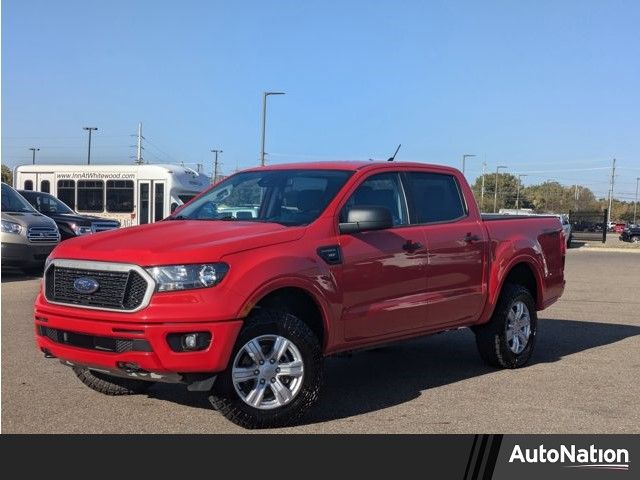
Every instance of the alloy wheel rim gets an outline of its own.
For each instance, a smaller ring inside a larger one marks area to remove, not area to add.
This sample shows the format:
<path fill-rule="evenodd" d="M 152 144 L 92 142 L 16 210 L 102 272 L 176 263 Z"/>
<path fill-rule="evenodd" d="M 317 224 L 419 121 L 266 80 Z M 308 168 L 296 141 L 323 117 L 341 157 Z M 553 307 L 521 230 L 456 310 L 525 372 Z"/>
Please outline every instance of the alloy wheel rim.
<path fill-rule="evenodd" d="M 243 402 L 252 407 L 261 410 L 268 410 L 281 407 L 288 404 L 296 398 L 302 386 L 304 375 L 304 363 L 300 351 L 292 341 L 282 336 L 276 335 L 262 335 L 252 339 L 240 348 L 234 359 L 231 373 L 234 389 Z"/>
<path fill-rule="evenodd" d="M 531 319 L 529 310 L 526 304 L 522 301 L 515 301 L 512 305 L 507 316 L 506 337 L 509 348 L 513 353 L 518 354 L 522 353 L 528 344 L 531 334 Z"/>

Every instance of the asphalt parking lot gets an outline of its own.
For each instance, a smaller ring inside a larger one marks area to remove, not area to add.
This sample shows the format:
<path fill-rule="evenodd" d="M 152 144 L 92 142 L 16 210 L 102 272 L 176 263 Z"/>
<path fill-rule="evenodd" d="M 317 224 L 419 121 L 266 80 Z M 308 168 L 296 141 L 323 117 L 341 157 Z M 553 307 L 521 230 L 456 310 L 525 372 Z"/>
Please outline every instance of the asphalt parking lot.
<path fill-rule="evenodd" d="M 540 314 L 539 338 L 532 364 L 523 369 L 502 371 L 483 366 L 477 353 L 472 332 L 465 330 L 447 333 L 327 361 L 323 397 L 301 425 L 277 432 L 310 433 L 470 433 L 480 431 L 496 433 L 639 433 L 640 424 L 640 253 L 599 252 L 571 249 L 567 261 L 567 288 L 560 302 Z M 33 344 L 32 305 L 40 280 L 4 270 L 2 277 L 2 427 L 4 433 L 214 433 L 244 432 L 210 408 L 206 396 L 188 393 L 182 385 L 154 385 L 145 396 L 107 397 L 88 389 L 77 380 L 70 369 L 51 359 L 45 359 Z"/>

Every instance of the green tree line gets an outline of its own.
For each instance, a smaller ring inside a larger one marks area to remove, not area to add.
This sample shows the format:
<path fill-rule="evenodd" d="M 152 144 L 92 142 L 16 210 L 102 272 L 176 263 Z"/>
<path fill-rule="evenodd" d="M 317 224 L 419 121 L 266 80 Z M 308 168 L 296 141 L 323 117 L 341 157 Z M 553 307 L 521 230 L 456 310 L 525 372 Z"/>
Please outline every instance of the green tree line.
<path fill-rule="evenodd" d="M 483 212 L 493 212 L 503 208 L 509 209 L 522 208 L 532 209 L 535 213 L 568 213 L 572 211 L 602 211 L 608 207 L 608 198 L 598 198 L 591 189 L 582 185 L 563 185 L 556 181 L 546 181 L 538 184 L 526 186 L 517 176 L 507 173 L 498 173 L 497 184 L 497 199 L 495 194 L 496 190 L 496 174 L 484 174 L 484 195 L 482 195 L 482 176 L 478 177 L 472 186 L 474 195 Z M 614 199 L 611 216 L 611 220 L 633 221 L 634 202 Z"/>

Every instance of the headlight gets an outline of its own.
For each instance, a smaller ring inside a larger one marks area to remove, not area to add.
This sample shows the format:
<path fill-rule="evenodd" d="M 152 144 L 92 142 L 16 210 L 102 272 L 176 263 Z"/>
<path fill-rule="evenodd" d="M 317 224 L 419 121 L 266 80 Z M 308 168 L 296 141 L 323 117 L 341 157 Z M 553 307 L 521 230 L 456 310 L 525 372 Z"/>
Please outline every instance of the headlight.
<path fill-rule="evenodd" d="M 158 292 L 204 288 L 213 286 L 219 283 L 224 277 L 229 269 L 228 265 L 223 263 L 216 263 L 212 264 L 203 264 L 183 265 L 161 266 L 148 268 L 147 272 L 152 276 L 156 283 Z"/>
<path fill-rule="evenodd" d="M 81 235 L 92 233 L 91 227 L 89 226 L 78 226 L 78 225 L 74 223 L 70 223 L 69 225 L 70 227 L 76 235 L 80 236 Z"/>
<path fill-rule="evenodd" d="M 12 222 L 3 220 L 1 222 L 1 229 L 3 233 L 7 233 L 20 234 L 22 231 L 22 226 L 17 223 Z"/>

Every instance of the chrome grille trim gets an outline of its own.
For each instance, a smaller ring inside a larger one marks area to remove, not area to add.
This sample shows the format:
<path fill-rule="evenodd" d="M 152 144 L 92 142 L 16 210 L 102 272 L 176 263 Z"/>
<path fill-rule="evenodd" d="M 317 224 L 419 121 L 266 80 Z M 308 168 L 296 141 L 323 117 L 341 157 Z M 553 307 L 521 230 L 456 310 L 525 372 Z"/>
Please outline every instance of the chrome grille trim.
<path fill-rule="evenodd" d="M 60 240 L 60 235 L 58 230 L 52 227 L 30 227 L 27 232 L 27 238 L 29 242 L 34 243 L 58 243 Z"/>
<path fill-rule="evenodd" d="M 147 307 L 155 290 L 156 286 L 155 282 L 151 276 L 140 266 L 133 264 L 81 260 L 59 259 L 53 259 L 46 267 L 43 277 L 43 286 L 48 277 L 47 273 L 52 266 L 57 266 L 66 268 L 70 268 L 114 272 L 125 272 L 136 271 L 147 283 L 147 288 L 143 299 L 140 305 L 133 309 L 120 309 L 82 305 L 55 301 L 48 298 L 46 293 L 47 289 L 45 284 L 43 290 L 43 294 L 48 303 L 83 309 L 88 309 L 102 311 L 108 311 L 124 313 L 133 313 L 141 310 Z"/>
<path fill-rule="evenodd" d="M 109 222 L 92 222 L 91 225 L 91 229 L 92 233 L 99 233 L 99 232 L 111 230 L 119 228 L 118 224 L 114 222 L 113 223 Z"/>

